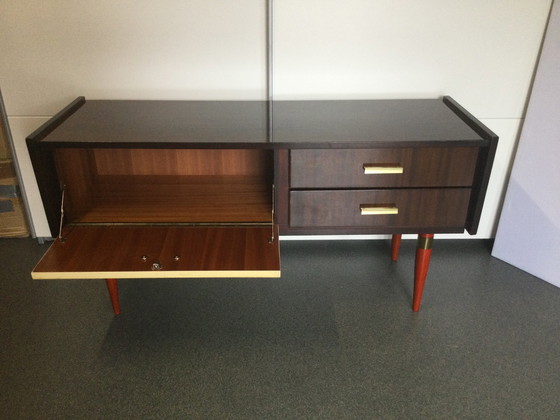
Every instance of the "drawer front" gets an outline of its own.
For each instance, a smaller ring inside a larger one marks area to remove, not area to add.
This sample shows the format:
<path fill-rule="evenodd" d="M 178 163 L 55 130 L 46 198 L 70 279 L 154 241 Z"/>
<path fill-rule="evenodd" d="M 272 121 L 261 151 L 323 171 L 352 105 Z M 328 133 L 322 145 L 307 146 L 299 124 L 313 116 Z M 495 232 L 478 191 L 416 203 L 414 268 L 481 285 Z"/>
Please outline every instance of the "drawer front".
<path fill-rule="evenodd" d="M 471 190 L 467 188 L 461 188 L 439 189 L 428 189 L 370 190 L 338 191 L 329 190 L 317 191 L 290 191 L 290 227 L 383 227 L 389 231 L 395 228 L 431 228 L 435 231 L 462 231 L 466 218 Z"/>
<path fill-rule="evenodd" d="M 426 148 L 350 149 L 330 150 L 322 149 L 291 150 L 291 188 L 301 189 L 306 188 L 344 188 L 439 187 L 447 186 L 460 187 L 468 187 L 472 185 L 478 154 L 478 147 L 424 147 Z"/>

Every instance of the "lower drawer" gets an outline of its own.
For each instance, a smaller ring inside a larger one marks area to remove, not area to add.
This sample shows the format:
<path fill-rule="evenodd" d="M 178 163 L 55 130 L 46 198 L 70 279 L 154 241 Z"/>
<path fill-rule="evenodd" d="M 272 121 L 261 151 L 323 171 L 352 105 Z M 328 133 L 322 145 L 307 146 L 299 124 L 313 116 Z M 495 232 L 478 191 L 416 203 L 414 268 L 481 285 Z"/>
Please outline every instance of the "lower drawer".
<path fill-rule="evenodd" d="M 436 188 L 430 189 L 366 190 L 324 190 L 290 191 L 290 227 L 365 227 L 386 228 L 387 232 L 400 228 L 409 229 L 413 228 L 424 229 L 431 229 L 435 232 L 440 231 L 462 231 L 466 218 L 471 190 L 470 188 Z"/>

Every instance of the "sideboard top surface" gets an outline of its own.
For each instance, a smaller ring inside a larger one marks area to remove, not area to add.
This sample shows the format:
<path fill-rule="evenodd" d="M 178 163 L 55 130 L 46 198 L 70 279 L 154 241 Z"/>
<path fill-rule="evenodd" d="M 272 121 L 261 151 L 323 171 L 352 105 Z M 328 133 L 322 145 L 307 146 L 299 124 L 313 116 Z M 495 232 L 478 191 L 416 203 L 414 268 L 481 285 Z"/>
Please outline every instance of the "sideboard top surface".
<path fill-rule="evenodd" d="M 135 100 L 87 100 L 59 126 L 40 141 L 51 144 L 83 145 L 93 143 L 109 147 L 147 144 L 186 147 L 290 147 L 358 147 L 374 143 L 398 145 L 413 144 L 420 142 L 437 144 L 450 142 L 480 145 L 486 141 L 466 124 L 440 99 L 407 99 L 403 100 L 329 100 L 307 101 L 274 101 L 271 105 L 265 101 L 169 101 Z"/>

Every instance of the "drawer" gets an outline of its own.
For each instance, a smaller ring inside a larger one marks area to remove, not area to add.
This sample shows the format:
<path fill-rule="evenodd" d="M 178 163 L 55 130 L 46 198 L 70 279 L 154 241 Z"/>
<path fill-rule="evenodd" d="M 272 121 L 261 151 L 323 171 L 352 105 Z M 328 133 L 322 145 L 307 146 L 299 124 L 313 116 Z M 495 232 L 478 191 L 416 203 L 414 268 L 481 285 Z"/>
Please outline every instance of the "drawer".
<path fill-rule="evenodd" d="M 431 229 L 435 232 L 462 232 L 465 223 L 471 190 L 467 188 L 435 188 L 429 189 L 367 190 L 347 190 L 290 191 L 290 227 L 378 227 L 387 232 L 400 228 Z"/>
<path fill-rule="evenodd" d="M 472 185 L 478 154 L 478 147 L 425 147 L 419 148 L 342 149 L 317 149 L 291 150 L 291 188 L 303 189 L 328 188 L 367 188 L 416 187 L 468 187 Z"/>

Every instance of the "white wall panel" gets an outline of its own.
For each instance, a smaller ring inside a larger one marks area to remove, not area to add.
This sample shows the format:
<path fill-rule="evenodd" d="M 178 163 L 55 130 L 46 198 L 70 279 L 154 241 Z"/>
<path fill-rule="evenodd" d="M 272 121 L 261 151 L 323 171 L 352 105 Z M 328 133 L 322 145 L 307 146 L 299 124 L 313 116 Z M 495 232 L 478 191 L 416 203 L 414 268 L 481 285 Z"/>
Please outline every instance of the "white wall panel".
<path fill-rule="evenodd" d="M 276 0 L 275 69 L 275 89 L 277 97 L 304 98 L 338 97 L 351 98 L 430 96 L 451 95 L 479 118 L 522 118 L 551 0 L 469 0 L 457 2 L 445 0 L 412 1 L 408 0 L 350 0 L 343 3 L 338 0 Z"/>
<path fill-rule="evenodd" d="M 263 99 L 265 90 L 265 2 L 258 0 L 238 0 L 229 2 L 218 0 L 167 0 L 151 1 L 119 0 L 72 0 L 19 0 L 2 2 L 0 25 L 2 59 L 0 63 L 0 80 L 8 115 L 51 115 L 75 97 L 81 95 L 91 98 L 157 98 L 162 99 L 193 98 L 240 98 Z"/>
<path fill-rule="evenodd" d="M 508 188 L 503 212 L 500 220 L 492 255 L 560 287 L 560 102 L 560 4 L 556 3 L 552 11 L 537 73 Z"/>
<path fill-rule="evenodd" d="M 28 117 L 23 118 L 11 117 L 8 122 L 12 133 L 14 149 L 18 158 L 18 163 L 22 178 L 21 186 L 25 195 L 27 205 L 31 211 L 32 225 L 32 229 L 36 237 L 51 237 L 50 232 L 38 188 L 29 156 L 26 149 L 25 137 L 32 132 L 42 124 L 48 120 L 48 118 Z"/>

